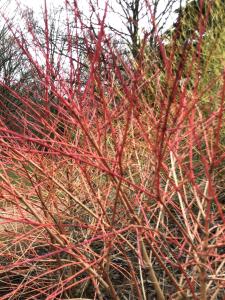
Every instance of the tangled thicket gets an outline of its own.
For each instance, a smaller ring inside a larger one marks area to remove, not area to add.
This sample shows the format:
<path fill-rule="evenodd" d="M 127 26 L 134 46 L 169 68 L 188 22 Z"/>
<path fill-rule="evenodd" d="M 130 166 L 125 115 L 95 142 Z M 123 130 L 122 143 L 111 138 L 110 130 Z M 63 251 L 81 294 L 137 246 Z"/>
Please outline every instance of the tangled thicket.
<path fill-rule="evenodd" d="M 224 60 L 225 55 L 224 38 L 223 1 L 193 1 L 183 8 L 173 30 L 160 34 L 156 28 L 145 34 L 134 57 L 130 51 L 124 51 L 111 34 L 106 33 L 107 5 L 101 17 L 96 14 L 97 29 L 93 31 L 85 22 L 76 2 L 65 1 L 63 12 L 67 30 L 61 40 L 54 40 L 51 34 L 55 29 L 50 20 L 47 7 L 43 15 L 43 30 L 41 35 L 29 11 L 21 17 L 27 28 L 22 31 L 3 15 L 6 23 L 5 27 L 13 44 L 6 50 L 17 54 L 22 76 L 1 78 L 0 95 L 0 208 L 0 226 L 1 236 L 0 259 L 1 268 L 0 291 L 1 299 L 67 299 L 79 297 L 95 299 L 194 299 L 223 299 L 225 276 L 225 231 L 224 202 L 225 154 L 224 99 L 225 93 Z M 145 9 L 151 22 L 155 24 L 151 6 L 146 0 Z M 82 46 L 86 56 L 78 51 Z M 154 39 L 154 46 L 150 47 L 150 40 Z"/>

